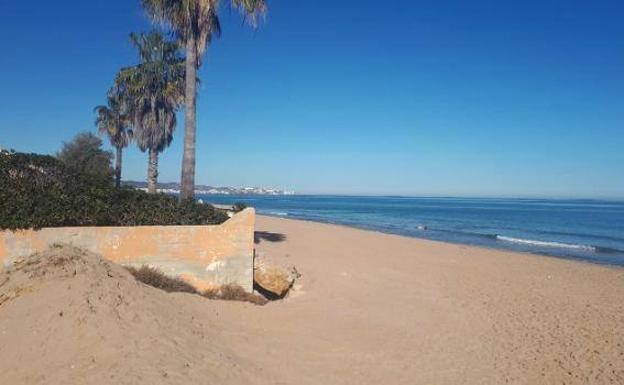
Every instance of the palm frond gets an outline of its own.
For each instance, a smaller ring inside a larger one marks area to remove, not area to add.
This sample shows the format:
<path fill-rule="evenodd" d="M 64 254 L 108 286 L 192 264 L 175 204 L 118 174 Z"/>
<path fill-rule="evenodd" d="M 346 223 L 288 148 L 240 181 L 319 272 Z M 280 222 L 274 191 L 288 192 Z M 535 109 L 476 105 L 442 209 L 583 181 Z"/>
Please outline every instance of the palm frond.
<path fill-rule="evenodd" d="M 181 43 L 185 43 L 191 39 L 195 42 L 197 55 L 197 66 L 201 65 L 201 59 L 213 38 L 218 38 L 221 34 L 221 27 L 218 15 L 219 0 L 142 0 L 141 2 L 148 15 L 155 21 L 171 31 Z M 253 27 L 257 27 L 259 18 L 265 15 L 267 10 L 267 0 L 230 0 L 230 4 L 242 14 L 244 19 Z"/>
<path fill-rule="evenodd" d="M 264 0 L 232 0 L 232 5 L 241 12 L 244 19 L 249 22 L 250 25 L 255 28 L 258 24 L 258 19 L 266 14 L 267 10 L 267 2 Z"/>
<path fill-rule="evenodd" d="M 118 95 L 122 109 L 126 110 L 133 129 L 133 137 L 139 147 L 142 151 L 153 150 L 161 152 L 171 143 L 176 125 L 176 112 L 184 102 L 184 85 L 185 71 L 184 60 L 180 53 L 178 45 L 156 32 L 145 34 L 131 34 L 131 40 L 139 53 L 140 65 L 120 69 L 115 81 L 114 93 Z"/>
<path fill-rule="evenodd" d="M 110 95 L 108 96 L 108 105 L 101 105 L 94 108 L 96 115 L 95 124 L 100 135 L 107 136 L 112 146 L 118 148 L 123 148 L 127 147 L 131 139 L 132 132 L 128 128 L 129 123 L 127 117 L 122 110 L 121 105 L 118 99 Z"/>

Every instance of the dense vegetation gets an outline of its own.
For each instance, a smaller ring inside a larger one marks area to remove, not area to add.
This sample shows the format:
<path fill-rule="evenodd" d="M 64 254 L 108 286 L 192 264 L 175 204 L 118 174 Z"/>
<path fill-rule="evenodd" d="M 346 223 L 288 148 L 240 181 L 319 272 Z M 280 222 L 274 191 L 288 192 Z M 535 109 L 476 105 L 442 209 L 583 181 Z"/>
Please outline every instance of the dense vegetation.
<path fill-rule="evenodd" d="M 144 225 L 197 225 L 223 223 L 227 218 L 227 214 L 211 206 L 191 200 L 179 201 L 176 197 L 162 194 L 150 194 L 129 188 L 114 188 L 112 173 L 105 170 L 106 178 L 99 174 L 90 172 L 92 163 L 85 161 L 86 170 L 71 162 L 67 163 L 50 156 L 31 154 L 0 152 L 0 229 L 20 229 L 71 226 L 121 226 Z M 96 154 L 96 159 L 101 159 L 100 154 Z"/>
<path fill-rule="evenodd" d="M 18 229 L 69 226 L 185 225 L 195 225 L 221 223 L 227 219 L 227 214 L 211 206 L 197 203 L 194 198 L 197 77 L 197 71 L 212 39 L 221 35 L 217 0 L 141 0 L 141 4 L 151 19 L 165 31 L 131 34 L 131 40 L 139 55 L 140 63 L 120 70 L 107 94 L 106 104 L 95 107 L 97 132 L 108 138 L 115 151 L 115 167 L 110 166 L 114 154 L 101 149 L 102 141 L 91 133 L 80 133 L 72 142 L 66 143 L 56 157 L 31 154 L 0 152 L 0 229 Z M 176 111 L 185 106 L 185 135 L 180 199 L 157 193 L 158 155 L 170 145 L 177 124 Z M 148 193 L 121 187 L 123 149 L 134 141 L 142 151 L 148 152 Z M 267 8 L 266 0 L 230 0 L 230 4 L 241 12 L 245 21 L 255 27 Z M 244 210 L 245 205 L 236 205 L 236 211 Z"/>
<path fill-rule="evenodd" d="M 62 149 L 55 155 L 66 167 L 70 171 L 87 174 L 94 182 L 101 184 L 109 184 L 112 173 L 111 163 L 112 157 L 112 153 L 102 149 L 102 140 L 88 131 L 76 135 L 71 141 L 63 143 Z"/>

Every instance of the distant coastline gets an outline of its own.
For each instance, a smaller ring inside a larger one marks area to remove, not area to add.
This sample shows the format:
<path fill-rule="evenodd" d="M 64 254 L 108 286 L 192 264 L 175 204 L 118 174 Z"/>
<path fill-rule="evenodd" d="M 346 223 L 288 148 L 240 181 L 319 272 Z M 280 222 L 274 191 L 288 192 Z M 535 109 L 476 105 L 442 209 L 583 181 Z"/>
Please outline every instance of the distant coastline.
<path fill-rule="evenodd" d="M 260 195 L 283 196 L 288 196 L 295 195 L 295 191 L 290 191 L 268 187 L 216 187 L 204 185 L 195 185 L 195 193 L 199 195 Z M 180 183 L 170 182 L 168 183 L 158 183 L 157 188 L 158 192 L 173 194 L 180 194 Z M 123 185 L 134 187 L 134 188 L 147 191 L 147 182 L 139 181 L 124 181 Z"/>

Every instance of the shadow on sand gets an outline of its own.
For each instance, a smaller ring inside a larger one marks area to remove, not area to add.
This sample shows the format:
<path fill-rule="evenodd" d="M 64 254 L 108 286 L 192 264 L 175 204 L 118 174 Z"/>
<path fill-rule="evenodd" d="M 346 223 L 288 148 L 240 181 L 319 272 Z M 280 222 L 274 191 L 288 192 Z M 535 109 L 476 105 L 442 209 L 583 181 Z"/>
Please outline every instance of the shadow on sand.
<path fill-rule="evenodd" d="M 263 241 L 274 242 L 282 242 L 286 240 L 286 235 L 280 233 L 276 233 L 260 231 L 256 231 L 254 234 L 254 240 L 255 244 L 259 244 Z"/>

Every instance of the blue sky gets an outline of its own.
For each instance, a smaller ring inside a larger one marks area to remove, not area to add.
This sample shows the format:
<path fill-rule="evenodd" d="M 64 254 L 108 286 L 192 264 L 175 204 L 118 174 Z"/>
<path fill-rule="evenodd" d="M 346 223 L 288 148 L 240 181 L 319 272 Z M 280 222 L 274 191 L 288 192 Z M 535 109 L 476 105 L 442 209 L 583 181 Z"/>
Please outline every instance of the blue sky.
<path fill-rule="evenodd" d="M 235 186 L 252 185 L 280 187 L 306 193 L 478 196 L 599 197 L 624 198 L 624 24 L 621 20 L 624 4 L 620 1 L 416 1 L 273 0 L 266 20 L 256 32 L 246 27 L 222 0 L 223 37 L 211 46 L 203 68 L 198 107 L 198 183 Z M 22 151 L 52 153 L 79 131 L 93 130 L 93 106 L 105 102 L 105 94 L 118 68 L 137 62 L 127 34 L 151 28 L 136 0 L 0 2 L 0 145 Z M 172 146 L 161 157 L 160 181 L 179 181 L 183 126 L 182 117 Z M 147 155 L 131 147 L 126 153 L 124 179 L 145 180 Z"/>

